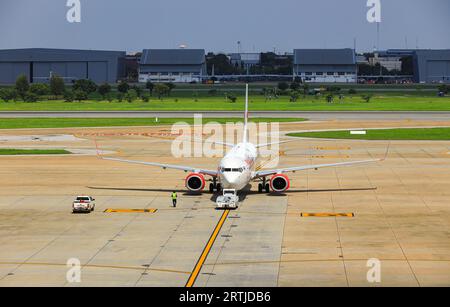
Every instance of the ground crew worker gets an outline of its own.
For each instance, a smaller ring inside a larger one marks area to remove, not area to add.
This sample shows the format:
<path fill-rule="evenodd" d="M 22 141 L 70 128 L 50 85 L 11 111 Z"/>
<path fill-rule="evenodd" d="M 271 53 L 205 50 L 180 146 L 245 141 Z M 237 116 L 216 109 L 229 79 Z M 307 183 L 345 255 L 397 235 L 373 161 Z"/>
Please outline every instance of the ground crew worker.
<path fill-rule="evenodd" d="M 172 198 L 173 207 L 176 207 L 177 203 L 177 194 L 174 190 L 171 196 Z"/>

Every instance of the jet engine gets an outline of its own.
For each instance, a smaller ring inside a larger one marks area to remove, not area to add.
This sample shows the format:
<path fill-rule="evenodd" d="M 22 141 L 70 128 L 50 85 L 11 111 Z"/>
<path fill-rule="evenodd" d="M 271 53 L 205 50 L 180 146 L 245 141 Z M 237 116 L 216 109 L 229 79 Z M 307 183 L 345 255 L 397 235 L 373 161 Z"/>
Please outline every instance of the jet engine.
<path fill-rule="evenodd" d="M 192 192 L 200 192 L 204 189 L 206 184 L 205 179 L 203 175 L 198 173 L 190 173 L 185 180 L 185 185 L 188 190 Z"/>
<path fill-rule="evenodd" d="M 277 174 L 273 176 L 270 181 L 270 186 L 271 190 L 277 193 L 282 193 L 286 191 L 290 188 L 290 182 L 289 177 L 283 174 Z"/>

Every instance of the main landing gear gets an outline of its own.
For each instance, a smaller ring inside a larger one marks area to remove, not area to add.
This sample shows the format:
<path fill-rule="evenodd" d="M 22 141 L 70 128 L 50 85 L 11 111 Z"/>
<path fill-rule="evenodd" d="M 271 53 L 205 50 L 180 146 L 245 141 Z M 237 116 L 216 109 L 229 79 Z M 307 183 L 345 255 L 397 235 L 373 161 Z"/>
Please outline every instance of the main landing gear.
<path fill-rule="evenodd" d="M 269 183 L 266 182 L 266 178 L 265 177 L 262 179 L 262 183 L 259 183 L 258 186 L 258 191 L 259 193 L 263 193 L 263 191 L 266 193 L 270 193 L 270 187 Z"/>

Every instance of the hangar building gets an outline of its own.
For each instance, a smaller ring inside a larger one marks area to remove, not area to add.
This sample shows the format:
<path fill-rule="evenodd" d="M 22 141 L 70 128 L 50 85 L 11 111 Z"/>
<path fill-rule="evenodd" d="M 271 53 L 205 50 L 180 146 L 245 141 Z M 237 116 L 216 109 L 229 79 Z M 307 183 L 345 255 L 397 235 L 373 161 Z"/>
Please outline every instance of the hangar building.
<path fill-rule="evenodd" d="M 139 82 L 145 82 L 149 81 L 154 82 L 173 82 L 178 83 L 201 82 L 203 77 L 207 75 L 206 64 L 205 50 L 201 49 L 145 49 L 143 52 L 139 65 Z"/>
<path fill-rule="evenodd" d="M 422 83 L 450 83 L 450 50 L 416 50 L 413 55 L 414 63 L 415 82 Z"/>
<path fill-rule="evenodd" d="M 293 71 L 294 77 L 301 79 L 304 82 L 345 83 L 353 83 L 357 82 L 357 69 L 356 56 L 353 49 L 296 49 L 294 52 L 294 66 Z"/>
<path fill-rule="evenodd" d="M 98 84 L 103 82 L 114 83 L 124 75 L 124 60 L 126 53 L 121 51 L 102 51 L 80 50 L 54 49 L 42 49 L 32 48 L 30 49 L 20 49 L 0 50 L 0 84 L 13 84 L 19 75 L 26 75 L 29 79 L 30 83 L 48 82 L 51 74 L 55 74 L 61 77 L 68 83 L 80 79 L 90 79 Z"/>

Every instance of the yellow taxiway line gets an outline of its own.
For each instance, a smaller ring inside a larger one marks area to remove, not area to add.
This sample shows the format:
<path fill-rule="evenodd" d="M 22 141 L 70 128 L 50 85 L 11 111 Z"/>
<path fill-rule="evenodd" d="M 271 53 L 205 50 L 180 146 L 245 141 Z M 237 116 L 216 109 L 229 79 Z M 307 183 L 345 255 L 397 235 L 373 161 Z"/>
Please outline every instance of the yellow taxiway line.
<path fill-rule="evenodd" d="M 103 212 L 106 213 L 156 213 L 157 211 L 157 209 L 107 209 Z"/>
<path fill-rule="evenodd" d="M 300 213 L 301 217 L 353 217 L 356 215 L 353 213 Z"/>
<path fill-rule="evenodd" d="M 206 260 L 211 249 L 223 225 L 229 214 L 230 210 L 225 210 L 222 215 L 216 226 L 207 243 L 193 270 L 186 284 L 186 287 L 193 287 L 198 276 L 201 270 L 203 265 Z"/>

